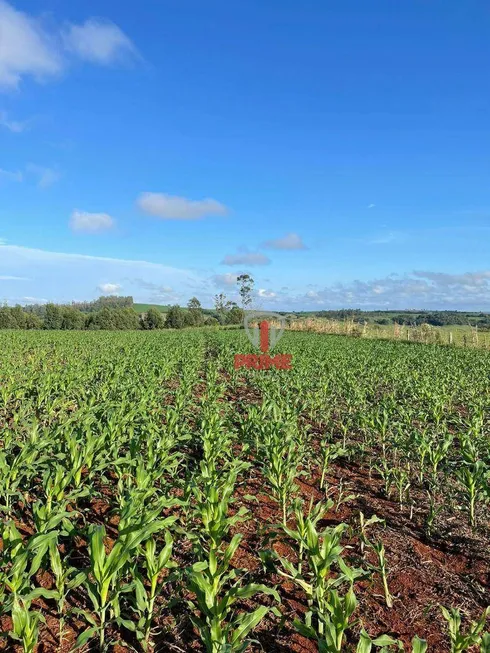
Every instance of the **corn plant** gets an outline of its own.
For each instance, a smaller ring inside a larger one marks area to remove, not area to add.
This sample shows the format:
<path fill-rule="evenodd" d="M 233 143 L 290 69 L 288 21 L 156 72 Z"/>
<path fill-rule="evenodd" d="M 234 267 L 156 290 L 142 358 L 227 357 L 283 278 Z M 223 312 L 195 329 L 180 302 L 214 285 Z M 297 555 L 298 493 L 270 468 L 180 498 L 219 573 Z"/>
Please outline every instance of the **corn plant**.
<path fill-rule="evenodd" d="M 195 602 L 189 600 L 188 604 L 192 612 L 191 618 L 200 635 L 207 653 L 221 653 L 225 651 L 232 653 L 243 653 L 249 646 L 248 635 L 263 619 L 270 610 L 267 606 L 261 606 L 249 613 L 235 614 L 233 607 L 237 601 L 250 598 L 260 593 L 271 596 L 279 603 L 280 598 L 276 590 L 261 584 L 242 584 L 236 569 L 230 569 L 231 560 L 241 542 L 241 534 L 236 534 L 222 554 L 213 549 L 209 550 L 208 559 L 196 563 L 187 571 L 189 587 L 196 595 Z"/>
<path fill-rule="evenodd" d="M 331 463 L 338 458 L 346 454 L 347 450 L 338 443 L 331 443 L 324 440 L 321 445 L 322 461 L 321 470 L 320 489 L 324 489 L 325 485 L 325 478 Z"/>
<path fill-rule="evenodd" d="M 149 650 L 152 625 L 155 614 L 155 603 L 164 586 L 172 580 L 172 576 L 161 577 L 164 570 L 175 569 L 177 565 L 171 560 L 173 541 L 169 531 L 165 531 L 165 545 L 158 553 L 156 539 L 151 537 L 147 540 L 142 548 L 143 560 L 145 575 L 141 573 L 135 564 L 132 574 L 134 581 L 135 603 L 139 618 L 136 623 L 125 621 L 125 625 L 135 632 L 145 651 Z"/>
<path fill-rule="evenodd" d="M 88 641 L 97 635 L 100 649 L 106 649 L 106 629 L 108 621 L 120 619 L 120 598 L 126 592 L 130 591 L 130 584 L 125 582 L 125 576 L 136 550 L 140 543 L 148 538 L 155 532 L 165 527 L 168 524 L 164 520 L 146 525 L 136 525 L 127 527 L 121 531 L 109 554 L 106 551 L 104 544 L 106 533 L 104 526 L 97 526 L 89 529 L 89 544 L 90 566 L 84 573 L 83 583 L 86 589 L 96 616 L 96 619 L 88 611 L 83 611 L 84 616 L 91 626 L 77 638 L 76 648 L 80 648 Z"/>
<path fill-rule="evenodd" d="M 34 653 L 39 637 L 39 622 L 46 623 L 44 616 L 40 612 L 31 610 L 31 601 L 15 598 L 11 614 L 13 628 L 9 632 L 9 636 L 13 639 L 21 642 L 24 653 Z"/>
<path fill-rule="evenodd" d="M 303 455 L 297 441 L 289 429 L 282 429 L 277 425 L 273 425 L 263 446 L 263 453 L 265 457 L 263 465 L 263 473 L 271 489 L 272 496 L 279 504 L 282 512 L 283 524 L 287 523 L 288 515 L 292 506 L 292 500 L 297 490 L 296 479 L 299 474 L 299 466 Z"/>
<path fill-rule="evenodd" d="M 234 515 L 228 516 L 229 508 L 233 500 L 233 493 L 238 475 L 248 466 L 239 460 L 217 473 L 213 464 L 211 468 L 201 460 L 201 479 L 196 479 L 192 486 L 192 491 L 196 502 L 195 507 L 195 515 L 199 520 L 199 529 L 197 533 L 188 533 L 189 537 L 194 541 L 198 540 L 202 544 L 213 549 L 217 549 L 232 527 L 247 518 L 248 510 L 242 505 Z"/>
<path fill-rule="evenodd" d="M 378 566 L 374 568 L 380 573 L 382 579 L 385 601 L 388 608 L 393 608 L 393 598 L 389 590 L 388 581 L 388 572 L 386 562 L 385 549 L 383 541 L 379 540 L 369 544 L 376 554 Z"/>
<path fill-rule="evenodd" d="M 61 556 L 55 539 L 51 539 L 49 543 L 49 554 L 50 568 L 55 578 L 55 583 L 56 589 L 51 596 L 56 599 L 59 622 L 59 645 L 62 646 L 65 624 L 65 611 L 68 593 L 82 584 L 86 575 L 82 572 L 77 572 L 76 568 L 70 565 L 67 558 Z"/>
<path fill-rule="evenodd" d="M 441 605 L 441 610 L 444 618 L 447 622 L 451 648 L 451 653 L 462 653 L 471 647 L 477 645 L 488 646 L 488 637 L 484 637 L 482 634 L 485 627 L 487 618 L 490 613 L 490 607 L 483 612 L 479 620 L 470 623 L 466 633 L 463 633 L 461 629 L 461 614 L 459 610 L 455 608 L 448 609 Z"/>
<path fill-rule="evenodd" d="M 285 529 L 286 533 L 292 538 L 298 548 L 303 549 L 308 565 L 308 572 L 302 571 L 302 553 L 299 562 L 296 566 L 283 556 L 275 552 L 275 556 L 283 568 L 278 572 L 299 586 L 305 593 L 309 608 L 305 617 L 304 632 L 315 633 L 318 641 L 328 640 L 334 631 L 339 633 L 338 638 L 333 638 L 337 643 L 342 640 L 346 622 L 356 605 L 355 597 L 348 592 L 344 598 L 337 593 L 337 586 L 347 582 L 350 591 L 355 580 L 364 574 L 362 570 L 348 567 L 342 557 L 341 537 L 347 528 L 347 524 L 341 524 L 336 527 L 318 531 L 316 526 L 320 515 L 325 511 L 323 505 L 306 517 L 304 524 L 299 523 L 300 530 Z"/>

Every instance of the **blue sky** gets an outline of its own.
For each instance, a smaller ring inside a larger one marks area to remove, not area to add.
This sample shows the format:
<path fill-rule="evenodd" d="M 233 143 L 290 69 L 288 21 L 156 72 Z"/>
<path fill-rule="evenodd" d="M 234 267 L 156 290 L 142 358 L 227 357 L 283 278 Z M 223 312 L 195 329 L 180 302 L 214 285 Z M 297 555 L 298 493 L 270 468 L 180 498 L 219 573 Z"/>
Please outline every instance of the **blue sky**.
<path fill-rule="evenodd" d="M 103 293 L 132 294 L 138 302 L 184 303 L 194 294 L 208 307 L 217 291 L 234 296 L 236 274 L 247 271 L 256 279 L 256 305 L 266 309 L 391 308 L 453 308 L 490 310 L 489 236 L 490 232 L 490 88 L 488 84 L 490 8 L 484 0 L 334 1 L 259 0 L 141 0 L 137 3 L 100 0 L 96 3 L 54 0 L 0 0 L 0 300 L 19 303 L 91 299 Z"/>

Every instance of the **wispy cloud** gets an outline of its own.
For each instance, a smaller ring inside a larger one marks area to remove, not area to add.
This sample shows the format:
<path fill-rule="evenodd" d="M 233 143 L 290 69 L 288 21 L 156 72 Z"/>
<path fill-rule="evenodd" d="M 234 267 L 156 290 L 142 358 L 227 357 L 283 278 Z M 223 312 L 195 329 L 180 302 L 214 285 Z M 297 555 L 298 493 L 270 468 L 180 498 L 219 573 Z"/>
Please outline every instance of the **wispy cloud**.
<path fill-rule="evenodd" d="M 61 173 L 55 168 L 41 166 L 30 163 L 26 168 L 28 172 L 34 175 L 37 179 L 37 184 L 38 188 L 45 189 L 55 184 L 61 178 Z"/>
<path fill-rule="evenodd" d="M 42 20 L 16 9 L 5 0 L 0 0 L 1 45 L 0 50 L 0 87 L 6 89 L 17 88 L 24 77 L 31 77 L 40 83 L 56 77 L 65 72 L 69 65 L 71 56 L 97 64 L 108 65 L 139 56 L 135 47 L 131 41 L 117 25 L 101 19 L 90 18 L 80 25 L 70 24 L 64 28 L 49 28 Z M 18 131 L 19 123 L 10 123 L 13 127 L 12 131 Z"/>
<path fill-rule="evenodd" d="M 281 250 L 302 250 L 307 249 L 301 238 L 298 234 L 294 233 L 289 233 L 283 237 L 271 240 L 265 242 L 263 246 L 270 249 Z"/>
<path fill-rule="evenodd" d="M 368 240 L 368 244 L 377 245 L 389 244 L 396 243 L 404 242 L 407 237 L 405 233 L 398 231 L 389 231 L 387 232 L 378 234 L 378 235 Z"/>
<path fill-rule="evenodd" d="M 16 276 L 10 275 L 0 275 L 0 281 L 30 281 L 30 279 L 25 277 Z"/>
<path fill-rule="evenodd" d="M 259 252 L 245 252 L 226 256 L 225 256 L 221 263 L 224 265 L 233 266 L 241 265 L 246 266 L 261 266 L 270 264 L 271 260 L 265 255 Z"/>
<path fill-rule="evenodd" d="M 110 230 L 115 226 L 115 221 L 113 217 L 105 213 L 92 213 L 76 210 L 71 214 L 70 225 L 73 232 L 94 234 Z"/>
<path fill-rule="evenodd" d="M 368 206 L 368 210 L 369 209 L 375 208 L 376 205 L 374 203 L 370 203 Z"/>
<path fill-rule="evenodd" d="M 9 119 L 7 112 L 3 111 L 0 111 L 0 125 L 8 130 L 13 133 L 20 133 L 26 130 L 30 122 L 31 121 L 18 121 Z"/>
<path fill-rule="evenodd" d="M 219 288 L 230 288 L 235 287 L 237 282 L 238 274 L 234 273 L 226 273 L 224 274 L 217 274 L 212 276 L 211 280 L 214 285 Z"/>
<path fill-rule="evenodd" d="M 3 169 L 0 168 L 0 182 L 3 178 L 3 180 L 15 182 L 22 182 L 23 180 L 23 173 L 20 171 L 10 171 Z"/>
<path fill-rule="evenodd" d="M 184 197 L 174 196 L 161 193 L 145 192 L 140 195 L 137 201 L 138 207 L 144 212 L 148 214 L 162 219 L 189 220 L 194 220 L 210 216 L 220 216 L 227 215 L 229 211 L 223 204 L 213 199 L 208 198 L 200 200 L 191 200 Z"/>
<path fill-rule="evenodd" d="M 443 272 L 417 271 L 403 275 L 393 274 L 386 277 L 366 281 L 356 280 L 350 283 L 339 283 L 330 285 L 321 289 L 285 298 L 281 296 L 278 298 L 291 307 L 337 309 L 347 307 L 369 309 L 392 309 L 396 310 L 409 309 L 440 310 L 490 310 L 490 270 L 483 271 L 453 274 Z"/>
<path fill-rule="evenodd" d="M 161 300 L 165 302 L 184 303 L 190 298 L 189 286 L 202 286 L 203 279 L 188 270 L 142 260 L 124 259 L 50 251 L 13 245 L 2 245 L 0 255 L 3 270 L 8 271 L 8 276 L 16 276 L 29 278 L 24 294 L 34 296 L 48 296 L 50 301 L 71 301 L 75 298 L 91 298 L 98 292 L 111 290 L 111 286 L 124 287 L 124 292 L 135 297 L 137 301 Z M 5 281 L 1 294 L 10 300 L 20 301 L 20 295 L 15 291 L 17 281 Z"/>
<path fill-rule="evenodd" d="M 79 25 L 70 24 L 63 32 L 63 40 L 66 48 L 82 59 L 98 64 L 109 65 L 138 56 L 135 46 L 119 27 L 111 22 L 92 18 Z"/>
<path fill-rule="evenodd" d="M 53 38 L 46 30 L 40 21 L 16 9 L 5 1 L 0 0 L 0 15 L 1 37 L 0 60 L 0 86 L 16 88 L 23 76 L 30 76 L 41 81 L 47 78 L 58 75 L 62 69 L 62 61 Z"/>

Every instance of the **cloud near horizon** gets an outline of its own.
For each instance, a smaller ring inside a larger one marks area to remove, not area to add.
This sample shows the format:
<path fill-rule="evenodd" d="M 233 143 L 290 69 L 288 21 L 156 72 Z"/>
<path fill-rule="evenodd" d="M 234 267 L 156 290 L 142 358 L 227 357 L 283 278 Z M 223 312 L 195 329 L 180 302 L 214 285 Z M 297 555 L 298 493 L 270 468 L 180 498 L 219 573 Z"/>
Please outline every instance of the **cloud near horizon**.
<path fill-rule="evenodd" d="M 104 284 L 100 284 L 97 288 L 105 295 L 110 295 L 118 293 L 122 288 L 123 287 L 119 284 L 111 283 L 102 283 Z"/>
<path fill-rule="evenodd" d="M 305 293 L 296 293 L 280 291 L 272 299 L 275 305 L 288 304 L 291 309 L 301 310 L 308 307 L 313 310 L 351 308 L 359 308 L 365 310 L 465 310 L 469 311 L 490 310 L 490 270 L 473 273 L 454 274 L 426 271 L 414 271 L 405 275 L 393 274 L 383 278 L 366 281 L 355 280 L 349 283 L 336 283 L 317 290 L 310 290 Z"/>
<path fill-rule="evenodd" d="M 43 297 L 50 301 L 65 302 L 93 299 L 95 289 L 110 293 L 123 288 L 125 294 L 134 296 L 136 301 L 156 303 L 179 303 L 184 306 L 192 295 L 197 296 L 205 307 L 211 307 L 216 289 L 222 287 L 227 294 L 233 291 L 236 281 L 236 274 L 200 275 L 190 270 L 171 267 L 160 263 L 58 252 L 5 244 L 0 240 L 0 298 L 13 303 L 27 301 L 25 297 Z M 272 280 L 256 280 L 258 288 L 257 295 L 268 310 L 313 310 L 349 308 L 396 310 L 404 309 L 490 311 L 490 270 L 453 274 L 435 271 L 415 270 L 407 274 L 394 274 L 365 281 L 359 280 L 295 289 L 278 284 L 279 289 L 275 288 Z"/>
<path fill-rule="evenodd" d="M 22 285 L 22 295 L 18 289 L 20 280 L 12 278 L 1 280 L 0 299 L 6 299 L 11 303 L 24 302 L 26 296 L 35 297 L 43 297 L 47 301 L 66 302 L 96 299 L 96 291 L 110 294 L 124 288 L 125 294 L 136 296 L 136 300 L 145 302 L 155 298 L 163 300 L 163 294 L 168 301 L 186 303 L 195 292 L 189 289 L 202 286 L 202 279 L 190 270 L 171 267 L 160 263 L 79 254 L 56 252 L 13 245 L 0 244 L 0 276 L 9 277 L 25 277 L 26 281 Z"/>

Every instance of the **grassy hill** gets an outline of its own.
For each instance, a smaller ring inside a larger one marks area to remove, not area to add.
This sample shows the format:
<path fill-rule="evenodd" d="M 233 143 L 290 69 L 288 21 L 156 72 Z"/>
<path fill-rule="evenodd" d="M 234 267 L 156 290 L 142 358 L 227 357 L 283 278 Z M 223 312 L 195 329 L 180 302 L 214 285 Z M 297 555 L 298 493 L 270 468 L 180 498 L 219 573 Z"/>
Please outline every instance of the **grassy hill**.
<path fill-rule="evenodd" d="M 170 307 L 166 305 L 146 304 L 144 303 L 134 303 L 133 308 L 138 313 L 143 313 L 147 312 L 151 308 L 156 308 L 159 312 L 163 313 L 167 313 Z"/>

